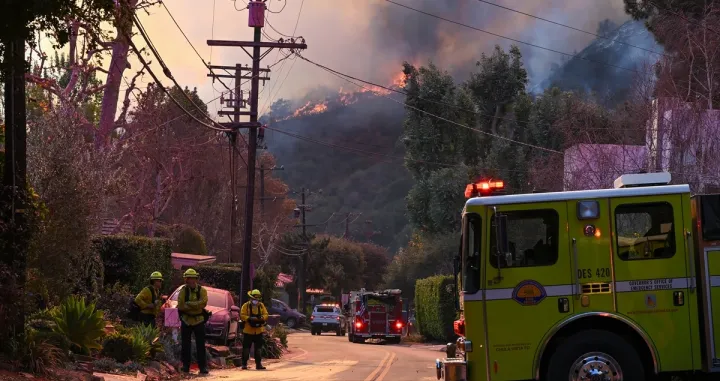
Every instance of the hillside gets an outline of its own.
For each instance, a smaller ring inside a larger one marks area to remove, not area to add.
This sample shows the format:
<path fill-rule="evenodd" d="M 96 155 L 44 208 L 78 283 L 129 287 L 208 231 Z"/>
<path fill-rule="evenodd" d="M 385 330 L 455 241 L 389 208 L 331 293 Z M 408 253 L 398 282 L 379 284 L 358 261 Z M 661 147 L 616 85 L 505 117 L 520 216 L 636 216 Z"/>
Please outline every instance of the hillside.
<path fill-rule="evenodd" d="M 369 241 L 395 249 L 403 245 L 407 240 L 408 229 L 405 214 L 405 198 L 412 184 L 411 177 L 404 167 L 402 160 L 374 155 L 369 152 L 399 157 L 403 157 L 403 150 L 398 141 L 401 134 L 404 112 L 401 106 L 386 99 L 368 94 L 360 94 L 355 103 L 341 106 L 343 94 L 327 97 L 327 108 L 317 106 L 320 102 L 304 108 L 305 115 L 290 118 L 271 124 L 274 128 L 340 147 L 332 147 L 269 131 L 267 139 L 268 150 L 276 156 L 278 165 L 284 165 L 285 170 L 276 172 L 297 193 L 304 187 L 314 191 L 322 190 L 322 194 L 310 197 L 307 202 L 314 207 L 307 218 L 309 224 L 322 223 L 330 219 L 327 226 L 313 228 L 311 231 L 342 235 L 345 230 L 346 213 L 356 213 L 349 220 L 351 237 L 360 241 Z M 323 110 L 323 112 L 313 112 L 309 110 Z"/>
<path fill-rule="evenodd" d="M 634 71 L 642 68 L 643 64 L 654 63 L 661 55 L 652 52 L 662 53 L 663 49 L 657 43 L 642 21 L 629 21 L 607 35 L 606 39 L 596 39 L 579 53 L 559 66 L 544 81 L 530 91 L 537 93 L 551 86 L 557 86 L 564 90 L 594 92 L 604 99 L 611 98 L 608 103 L 613 104 L 623 100 L 638 74 Z"/>

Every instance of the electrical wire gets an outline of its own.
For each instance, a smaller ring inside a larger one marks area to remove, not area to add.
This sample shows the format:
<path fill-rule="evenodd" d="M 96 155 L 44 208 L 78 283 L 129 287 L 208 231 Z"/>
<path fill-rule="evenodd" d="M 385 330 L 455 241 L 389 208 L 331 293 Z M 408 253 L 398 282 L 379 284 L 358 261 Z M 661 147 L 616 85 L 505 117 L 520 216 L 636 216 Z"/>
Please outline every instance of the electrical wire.
<path fill-rule="evenodd" d="M 599 38 L 613 42 L 615 42 L 638 49 L 651 53 L 664 56 L 669 56 L 669 55 L 649 49 L 645 48 L 621 41 L 617 39 L 611 39 L 601 35 L 577 28 L 564 24 L 527 13 L 495 3 L 485 0 L 478 0 L 479 2 L 493 6 L 499 8 L 520 14 L 543 21 L 559 26 L 580 32 Z"/>
<path fill-rule="evenodd" d="M 269 7 L 266 7 L 266 10 L 271 13 L 279 14 L 280 13 L 284 10 L 287 5 L 287 0 L 285 0 L 285 4 L 283 6 L 280 10 L 276 12 L 269 9 Z M 283 1 L 281 0 L 280 0 L 278 1 Z"/>
<path fill-rule="evenodd" d="M 263 105 L 262 112 L 260 113 L 264 114 L 267 111 L 269 107 L 272 107 L 272 102 L 274 102 L 276 96 L 278 95 L 281 88 L 285 81 L 288 77 L 294 65 L 295 60 L 293 60 L 289 69 L 285 77 L 280 84 L 277 92 L 276 92 L 274 96 L 272 92 L 275 86 L 273 85 L 270 90 L 270 97 L 266 99 Z M 292 34 L 295 35 L 299 24 L 299 21 L 301 17 L 304 4 L 304 0 L 302 0 L 301 3 L 295 25 Z M 282 66 L 280 70 L 282 72 Z"/>
<path fill-rule="evenodd" d="M 562 152 L 552 149 L 531 144 L 519 141 L 499 135 L 488 132 L 462 124 L 429 112 L 395 99 L 372 89 L 352 81 L 343 74 L 318 64 L 306 58 L 299 53 L 295 52 L 294 54 L 307 62 L 325 70 L 338 77 L 350 83 L 393 101 L 406 107 L 451 124 L 477 132 L 484 135 L 507 141 L 508 142 L 556 154 L 563 154 Z"/>
<path fill-rule="evenodd" d="M 578 54 L 572 54 L 520 40 L 502 35 L 479 28 L 440 16 L 390 0 L 384 0 L 387 2 L 409 10 L 445 21 L 450 23 L 468 28 L 477 31 L 521 44 L 532 47 L 548 51 L 562 55 L 615 68 L 635 73 L 639 73 L 637 70 L 617 65 L 602 61 L 595 60 L 585 57 L 583 57 Z"/>
<path fill-rule="evenodd" d="M 210 129 L 223 132 L 229 132 L 233 131 L 232 129 L 220 128 L 204 122 L 188 111 L 172 96 L 152 70 L 147 62 L 142 56 L 140 51 L 129 36 L 126 36 L 128 41 L 131 46 L 137 53 L 138 58 L 143 66 L 146 67 L 153 79 L 168 97 L 187 115 L 203 126 Z M 143 38 L 163 68 L 164 73 L 172 80 L 175 85 L 186 98 L 193 105 L 208 119 L 214 124 L 218 124 L 211 120 L 203 111 L 185 92 L 179 85 L 164 62 L 151 43 L 137 17 L 134 17 L 133 20 L 138 28 Z"/>

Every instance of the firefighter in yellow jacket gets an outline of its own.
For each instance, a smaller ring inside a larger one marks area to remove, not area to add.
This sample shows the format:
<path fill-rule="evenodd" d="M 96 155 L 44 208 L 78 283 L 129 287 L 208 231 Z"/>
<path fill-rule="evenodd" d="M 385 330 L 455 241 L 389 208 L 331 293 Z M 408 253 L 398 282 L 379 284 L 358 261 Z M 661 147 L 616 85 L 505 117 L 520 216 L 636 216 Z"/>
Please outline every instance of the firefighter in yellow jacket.
<path fill-rule="evenodd" d="M 208 374 L 205 344 L 205 324 L 207 319 L 205 307 L 207 306 L 208 300 L 207 290 L 198 284 L 198 280 L 199 274 L 193 269 L 189 269 L 184 272 L 185 285 L 178 295 L 178 310 L 181 320 L 181 356 L 183 365 L 182 372 L 189 372 L 191 360 L 191 343 L 192 335 L 195 336 L 198 366 L 200 370 L 200 374 Z"/>
<path fill-rule="evenodd" d="M 156 319 L 163 301 L 161 299 L 160 294 L 160 290 L 163 280 L 162 274 L 156 270 L 150 276 L 150 285 L 142 289 L 135 299 L 135 303 L 141 309 L 138 318 L 141 323 L 155 327 L 156 325 Z"/>
<path fill-rule="evenodd" d="M 267 369 L 261 363 L 262 358 L 261 353 L 263 342 L 263 334 L 265 330 L 265 325 L 269 316 L 267 309 L 261 301 L 262 297 L 261 292 L 256 289 L 248 292 L 250 300 L 241 307 L 240 317 L 242 322 L 244 322 L 242 346 L 243 344 L 242 363 L 242 368 L 247 369 L 250 352 L 250 346 L 254 344 L 254 354 L 256 369 L 261 370 Z"/>

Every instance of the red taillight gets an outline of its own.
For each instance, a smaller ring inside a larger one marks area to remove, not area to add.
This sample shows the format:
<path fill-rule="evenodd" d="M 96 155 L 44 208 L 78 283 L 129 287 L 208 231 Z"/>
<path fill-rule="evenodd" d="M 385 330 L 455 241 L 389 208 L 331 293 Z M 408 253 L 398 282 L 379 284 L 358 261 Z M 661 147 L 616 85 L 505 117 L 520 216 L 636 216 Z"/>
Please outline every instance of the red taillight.
<path fill-rule="evenodd" d="M 339 322 L 340 318 L 339 316 L 335 318 L 337 319 L 335 320 L 338 320 Z"/>
<path fill-rule="evenodd" d="M 312 314 L 311 317 L 311 321 L 314 320 L 314 316 Z"/>
<path fill-rule="evenodd" d="M 461 320 L 456 320 L 454 323 L 454 333 L 459 336 L 464 336 L 465 334 L 465 324 L 464 319 L 459 319 Z"/>
<path fill-rule="evenodd" d="M 403 323 L 399 321 L 397 322 L 396 323 L 396 328 L 398 329 L 402 329 L 403 327 Z"/>
<path fill-rule="evenodd" d="M 358 329 L 362 328 L 363 324 L 363 322 L 359 320 L 357 321 L 356 321 L 355 325 Z"/>

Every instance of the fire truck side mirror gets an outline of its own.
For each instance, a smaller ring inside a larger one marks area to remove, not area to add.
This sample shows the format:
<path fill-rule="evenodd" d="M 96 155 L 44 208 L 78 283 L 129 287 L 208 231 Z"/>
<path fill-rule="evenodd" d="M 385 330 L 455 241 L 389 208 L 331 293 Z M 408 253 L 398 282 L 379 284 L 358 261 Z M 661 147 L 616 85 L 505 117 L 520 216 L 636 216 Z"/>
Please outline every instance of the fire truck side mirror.
<path fill-rule="evenodd" d="M 509 252 L 509 244 L 507 230 L 507 215 L 502 214 L 498 214 L 495 216 L 496 220 L 496 229 L 497 245 L 499 252 L 503 254 Z"/>

